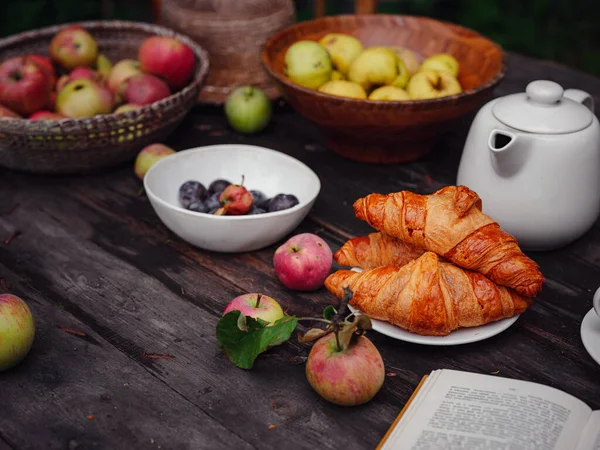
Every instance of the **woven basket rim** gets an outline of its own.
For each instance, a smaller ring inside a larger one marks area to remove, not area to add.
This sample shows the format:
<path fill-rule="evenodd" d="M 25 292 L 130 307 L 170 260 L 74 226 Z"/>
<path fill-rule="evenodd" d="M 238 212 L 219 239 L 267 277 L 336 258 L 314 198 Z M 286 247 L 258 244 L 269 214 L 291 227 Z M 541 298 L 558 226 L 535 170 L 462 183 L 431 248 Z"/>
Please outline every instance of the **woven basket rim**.
<path fill-rule="evenodd" d="M 190 91 L 199 90 L 207 77 L 210 65 L 208 52 L 200 45 L 187 36 L 162 25 L 131 21 L 117 20 L 97 20 L 95 21 L 82 21 L 65 23 L 22 32 L 0 39 L 0 51 L 7 47 L 20 44 L 33 39 L 37 39 L 46 37 L 50 38 L 60 30 L 73 25 L 77 25 L 87 29 L 93 34 L 94 29 L 107 27 L 117 30 L 137 30 L 147 32 L 154 35 L 170 36 L 180 41 L 192 49 L 198 61 L 193 80 L 182 89 L 171 95 L 154 103 L 121 113 L 113 113 L 98 115 L 87 118 L 66 118 L 50 120 L 37 121 L 24 118 L 16 118 L 0 117 L 0 124 L 5 132 L 13 124 L 22 124 L 24 120 L 28 122 L 27 127 L 29 132 L 43 132 L 53 124 L 65 124 L 70 123 L 76 126 L 92 127 L 97 124 L 104 123 L 108 120 L 113 120 L 117 117 L 134 117 L 155 110 L 159 110 L 167 107 L 169 103 L 187 97 Z"/>

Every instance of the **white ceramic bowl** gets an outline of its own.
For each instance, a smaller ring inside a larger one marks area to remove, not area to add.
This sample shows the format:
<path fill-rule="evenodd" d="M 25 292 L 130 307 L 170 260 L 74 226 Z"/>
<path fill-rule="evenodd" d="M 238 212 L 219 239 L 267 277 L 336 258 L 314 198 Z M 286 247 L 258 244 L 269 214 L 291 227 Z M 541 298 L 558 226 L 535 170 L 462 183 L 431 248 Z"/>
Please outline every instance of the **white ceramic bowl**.
<path fill-rule="evenodd" d="M 177 152 L 160 160 L 151 167 L 144 178 L 144 188 L 156 213 L 164 224 L 174 233 L 194 246 L 217 252 L 246 252 L 260 249 L 273 244 L 294 230 L 306 216 L 317 198 L 321 185 L 318 176 L 303 163 L 283 153 L 257 146 L 230 144 L 201 147 Z M 301 203 L 287 210 L 250 216 L 217 216 L 189 211 L 179 206 L 178 193 L 180 185 L 189 180 L 199 181 L 207 187 L 214 180 L 223 178 L 235 183 L 240 182 L 243 174 L 245 187 L 262 191 L 269 197 L 282 193 L 295 195 Z"/>

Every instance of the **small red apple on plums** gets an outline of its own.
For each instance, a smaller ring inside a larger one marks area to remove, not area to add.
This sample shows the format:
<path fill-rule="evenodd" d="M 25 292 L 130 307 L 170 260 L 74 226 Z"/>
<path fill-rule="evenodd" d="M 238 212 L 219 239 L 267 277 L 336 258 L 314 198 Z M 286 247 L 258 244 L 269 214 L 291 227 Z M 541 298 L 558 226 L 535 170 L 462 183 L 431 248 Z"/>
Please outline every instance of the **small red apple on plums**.
<path fill-rule="evenodd" d="M 6 60 L 0 64 L 0 104 L 22 115 L 28 115 L 40 109 L 44 108 L 48 104 L 51 90 L 51 86 L 50 81 L 45 71 L 36 64 L 24 57 L 15 57 Z"/>
<path fill-rule="evenodd" d="M 20 298 L 14 295 L 8 294 L 0 294 L 0 372 L 7 370 L 15 366 L 23 360 L 30 350 L 34 340 L 35 334 L 35 326 L 34 319 L 30 310 L 26 303 Z"/>
<path fill-rule="evenodd" d="M 224 206 L 215 212 L 215 215 L 244 215 L 251 209 L 253 201 L 252 195 L 244 186 L 232 184 L 225 188 L 219 197 L 219 202 Z"/>
<path fill-rule="evenodd" d="M 65 118 L 66 116 L 50 111 L 46 110 L 41 110 L 34 113 L 27 118 L 30 120 L 59 120 Z"/>
<path fill-rule="evenodd" d="M 176 153 L 175 150 L 163 144 L 155 143 L 145 147 L 139 152 L 134 165 L 134 172 L 139 179 L 143 179 L 145 175 L 152 165 L 153 165 L 159 160 L 169 155 Z"/>
<path fill-rule="evenodd" d="M 257 319 L 261 319 L 272 324 L 283 317 L 284 317 L 284 313 L 278 302 L 273 298 L 257 293 L 249 293 L 237 297 L 230 301 L 223 313 L 224 315 L 232 311 L 237 310 L 246 316 Z"/>
<path fill-rule="evenodd" d="M 323 287 L 324 281 L 329 274 L 333 262 L 332 252 L 327 243 L 320 237 L 310 233 L 302 233 L 292 237 L 276 250 L 273 261 L 275 272 L 281 282 L 290 289 L 302 291 L 312 291 Z"/>
<path fill-rule="evenodd" d="M 354 406 L 366 403 L 372 399 L 382 387 L 385 377 L 385 370 L 382 358 L 378 350 L 367 337 L 355 335 L 346 349 L 338 347 L 335 333 L 330 333 L 314 343 L 306 362 L 306 376 L 309 383 L 318 394 L 328 401 L 343 406 Z"/>
<path fill-rule="evenodd" d="M 51 59 L 64 68 L 68 70 L 72 70 L 79 66 L 94 66 L 98 56 L 98 45 L 95 39 L 83 28 L 77 25 L 71 25 L 58 32 L 53 38 L 51 42 L 49 51 Z"/>
<path fill-rule="evenodd" d="M 139 62 L 137 60 L 129 59 L 125 59 L 116 63 L 111 69 L 107 79 L 107 86 L 113 93 L 117 92 L 122 83 L 131 77 L 142 73 Z"/>
<path fill-rule="evenodd" d="M 0 118 L 13 118 L 20 119 L 23 117 L 11 110 L 1 105 L 0 106 Z"/>
<path fill-rule="evenodd" d="M 132 76 L 122 83 L 118 91 L 119 96 L 123 98 L 126 102 L 141 105 L 147 105 L 163 99 L 171 95 L 169 88 L 165 82 L 158 78 L 152 75 L 144 73 Z"/>
<path fill-rule="evenodd" d="M 114 101 L 113 94 L 106 88 L 90 80 L 84 79 L 69 82 L 59 93 L 56 103 L 56 111 L 60 114 L 73 118 L 82 118 L 91 117 L 100 114 L 107 114 L 111 112 L 114 106 Z"/>
<path fill-rule="evenodd" d="M 193 73 L 195 65 L 195 56 L 192 50 L 187 46 L 174 38 L 165 36 L 154 36 L 145 40 L 139 48 L 138 57 L 143 71 L 149 73 L 156 75 L 164 79 L 173 90 L 177 90 L 183 88 L 190 79 Z"/>

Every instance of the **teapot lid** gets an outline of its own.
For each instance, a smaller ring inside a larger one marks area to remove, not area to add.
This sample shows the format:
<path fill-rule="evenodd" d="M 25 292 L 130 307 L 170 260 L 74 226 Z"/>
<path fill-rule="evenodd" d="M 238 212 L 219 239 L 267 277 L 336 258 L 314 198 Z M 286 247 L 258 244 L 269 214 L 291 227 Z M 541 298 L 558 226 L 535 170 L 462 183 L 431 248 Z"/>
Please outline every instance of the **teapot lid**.
<path fill-rule="evenodd" d="M 580 103 L 564 96 L 564 90 L 560 85 L 554 82 L 545 80 L 538 80 L 529 83 L 526 88 L 526 92 L 507 96 L 498 99 L 493 107 L 492 112 L 495 117 L 509 127 L 526 132 L 542 134 L 562 134 L 576 132 L 589 126 L 592 122 L 593 114 L 587 107 Z"/>

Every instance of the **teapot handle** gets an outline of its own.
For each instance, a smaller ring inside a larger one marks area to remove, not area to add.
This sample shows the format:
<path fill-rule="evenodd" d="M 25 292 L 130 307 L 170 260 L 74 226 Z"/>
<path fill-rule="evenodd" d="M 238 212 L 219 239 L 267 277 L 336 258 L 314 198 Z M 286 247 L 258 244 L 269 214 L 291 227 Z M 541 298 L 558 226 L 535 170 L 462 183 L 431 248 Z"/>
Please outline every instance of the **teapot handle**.
<path fill-rule="evenodd" d="M 594 101 L 592 96 L 588 93 L 582 90 L 576 89 L 566 89 L 563 95 L 568 98 L 577 102 L 581 103 L 589 109 L 594 114 Z"/>

